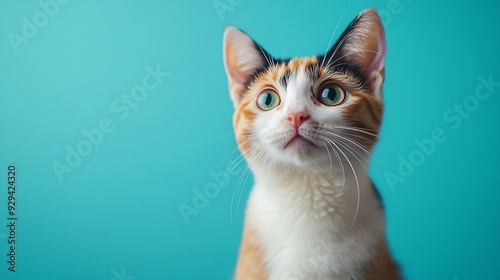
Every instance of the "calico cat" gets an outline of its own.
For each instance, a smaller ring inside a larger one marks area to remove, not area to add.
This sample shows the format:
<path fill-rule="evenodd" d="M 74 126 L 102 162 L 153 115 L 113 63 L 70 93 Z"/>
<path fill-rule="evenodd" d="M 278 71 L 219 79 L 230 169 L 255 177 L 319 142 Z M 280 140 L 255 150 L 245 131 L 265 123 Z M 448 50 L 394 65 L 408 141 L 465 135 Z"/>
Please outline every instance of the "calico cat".
<path fill-rule="evenodd" d="M 224 63 L 229 82 L 229 92 L 235 108 L 233 120 L 237 144 L 254 175 L 255 182 L 247 205 L 243 237 L 235 275 L 235 280 L 288 279 L 318 280 L 323 279 L 392 280 L 401 279 L 396 263 L 392 259 L 386 240 L 384 211 L 379 197 L 366 170 L 371 151 L 377 139 L 383 111 L 382 90 L 386 46 L 383 27 L 376 10 L 369 9 L 362 12 L 352 21 L 336 43 L 326 54 L 311 57 L 284 59 L 275 59 L 246 34 L 235 27 L 227 27 L 224 36 Z"/>

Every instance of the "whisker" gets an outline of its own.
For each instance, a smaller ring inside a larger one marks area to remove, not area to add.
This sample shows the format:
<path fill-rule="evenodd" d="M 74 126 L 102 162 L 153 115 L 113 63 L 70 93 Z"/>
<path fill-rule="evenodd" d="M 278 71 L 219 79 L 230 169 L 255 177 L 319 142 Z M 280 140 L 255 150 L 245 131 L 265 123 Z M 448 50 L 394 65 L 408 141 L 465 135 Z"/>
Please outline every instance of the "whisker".
<path fill-rule="evenodd" d="M 358 212 L 359 212 L 360 196 L 360 190 L 359 181 L 355 170 L 354 167 L 349 159 L 346 155 L 337 145 L 333 140 L 326 138 L 327 139 L 335 146 L 336 146 L 339 152 L 343 154 L 351 168 L 352 169 L 356 184 L 357 188 L 357 202 L 355 214 L 352 222 L 350 227 L 352 228 L 357 218 Z"/>
<path fill-rule="evenodd" d="M 238 179 L 237 185 L 233 193 L 232 200 L 231 199 L 230 214 L 232 227 L 234 227 L 233 220 L 233 214 L 232 216 L 233 210 L 232 211 L 233 207 L 234 201 L 235 196 L 240 184 L 241 179 L 245 173 L 250 172 L 250 168 L 251 166 L 265 150 L 266 149 L 262 149 L 253 159 L 252 162 L 249 162 L 244 171 L 240 176 L 239 181 Z M 243 186 L 242 186 L 243 188 L 245 187 Z"/>
<path fill-rule="evenodd" d="M 229 176 L 234 170 L 234 169 L 246 158 L 244 157 L 251 153 L 256 149 L 251 148 L 248 152 L 247 154 L 243 153 L 242 153 L 231 163 L 227 169 L 226 173 L 224 175 L 221 183 L 219 187 L 219 190 L 224 185 L 226 181 Z M 249 141 L 251 140 L 247 141 L 245 142 L 251 142 Z"/>
<path fill-rule="evenodd" d="M 230 216 L 231 224 L 232 228 L 234 228 L 233 217 L 233 206 L 235 197 L 240 185 L 240 181 L 241 177 L 250 172 L 249 166 L 247 165 L 242 173 L 239 178 L 233 193 L 230 206 Z"/>
<path fill-rule="evenodd" d="M 371 130 L 375 132 L 377 131 L 375 130 L 362 128 L 356 127 L 348 127 L 340 126 L 329 124 L 324 124 L 324 126 L 332 128 L 342 129 L 355 131 L 357 132 L 364 133 L 368 135 L 370 135 L 374 137 L 378 138 L 378 135 L 371 132 L 365 131 L 367 130 Z"/>
<path fill-rule="evenodd" d="M 353 53 L 368 52 L 374 53 L 377 54 L 381 54 L 381 53 L 376 51 L 370 50 L 361 50 L 357 51 L 350 51 L 349 53 L 338 58 L 334 61 L 332 63 L 331 68 L 337 67 L 338 66 L 343 64 L 336 64 L 335 66 L 335 63 L 345 57 L 352 55 Z"/>
<path fill-rule="evenodd" d="M 270 61 L 266 54 L 261 47 L 257 44 L 257 45 L 260 50 L 262 54 L 266 60 L 269 66 L 273 66 L 272 65 Z"/>
<path fill-rule="evenodd" d="M 355 137 L 368 141 L 372 143 L 376 143 L 376 141 L 374 141 L 371 139 L 369 139 L 360 135 L 355 134 L 351 133 L 343 132 L 343 134 Z"/>
<path fill-rule="evenodd" d="M 340 166 L 341 166 L 342 174 L 342 190 L 344 189 L 346 180 L 344 165 L 343 166 L 342 160 L 336 149 L 331 144 L 332 140 L 324 136 L 321 137 L 324 139 L 325 139 L 334 152 L 336 156 Z"/>
<path fill-rule="evenodd" d="M 240 194 L 239 194 L 237 206 L 236 211 L 236 216 L 238 216 L 241 202 L 241 199 L 245 189 L 246 183 L 248 178 L 251 173 L 252 172 L 247 172 L 247 173 L 243 182 L 242 182 Z"/>
<path fill-rule="evenodd" d="M 330 166 L 329 173 L 331 176 L 332 168 L 333 170 L 333 165 L 331 155 L 327 146 L 325 142 L 323 141 L 320 142 L 324 145 L 327 152 L 329 156 Z"/>
<path fill-rule="evenodd" d="M 226 181 L 229 176 L 240 163 L 245 159 L 245 155 L 243 153 L 239 155 L 238 156 L 234 161 L 233 159 L 233 161 L 227 169 L 226 173 L 224 175 L 221 183 L 219 187 L 220 188 L 224 185 Z"/>
<path fill-rule="evenodd" d="M 224 160 L 225 161 L 229 159 L 233 153 L 239 150 L 238 144 L 232 151 Z M 253 140 L 251 139 L 242 143 L 243 145 L 251 142 Z"/>
<path fill-rule="evenodd" d="M 349 139 L 337 134 L 330 131 L 324 131 L 327 133 L 334 136 L 345 140 L 352 143 L 364 151 L 368 154 L 371 154 L 371 152 L 366 149 L 367 148 L 363 146 L 350 139 Z"/>
<path fill-rule="evenodd" d="M 241 201 L 242 195 L 243 195 L 247 180 L 251 172 L 248 172 L 242 185 L 242 190 L 241 188 L 240 194 L 238 200 L 237 208 L 236 211 L 236 215 L 238 216 L 241 203 Z M 269 157 L 269 153 L 266 153 L 266 159 L 263 161 L 266 162 Z M 256 162 L 257 158 L 257 156 L 255 159 Z"/>
<path fill-rule="evenodd" d="M 200 144 L 201 144 L 209 142 L 225 137 L 236 134 L 233 132 L 231 133 L 229 133 L 221 135 L 215 137 L 200 141 L 200 142 L 197 143 Z"/>
<path fill-rule="evenodd" d="M 354 34 L 356 30 L 354 29 L 353 29 L 343 38 L 342 39 L 337 46 L 334 51 L 331 55 L 327 63 L 326 62 L 326 67 L 329 67 L 330 63 L 332 59 L 340 48 L 350 36 Z"/>
<path fill-rule="evenodd" d="M 334 36 L 339 26 L 339 25 L 342 21 L 346 13 L 350 8 L 354 2 L 354 1 L 349 4 L 349 5 L 345 10 L 337 23 L 331 36 L 329 40 L 329 42 L 325 51 L 325 55 L 324 55 L 321 63 L 321 67 L 323 67 L 323 64 L 325 60 L 326 54 L 330 48 L 330 46 L 332 42 Z"/>
<path fill-rule="evenodd" d="M 365 170 L 367 174 L 369 173 L 367 168 L 363 162 L 353 153 L 356 152 L 356 148 L 355 150 L 354 147 L 350 146 L 346 143 L 342 143 L 342 141 L 339 141 L 338 144 L 343 147 L 348 151 L 358 160 Z M 362 158 L 363 156 L 358 153 Z M 362 159 L 366 160 L 368 159 L 364 158 Z"/>

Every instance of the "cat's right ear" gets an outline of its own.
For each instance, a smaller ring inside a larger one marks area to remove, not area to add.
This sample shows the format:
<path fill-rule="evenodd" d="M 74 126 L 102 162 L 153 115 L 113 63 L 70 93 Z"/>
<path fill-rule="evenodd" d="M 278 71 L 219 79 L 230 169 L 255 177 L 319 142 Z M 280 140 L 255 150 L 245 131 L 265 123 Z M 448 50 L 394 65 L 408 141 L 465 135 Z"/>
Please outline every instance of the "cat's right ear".
<path fill-rule="evenodd" d="M 243 94 L 249 81 L 256 72 L 260 69 L 264 69 L 267 65 L 267 53 L 254 41 L 245 33 L 234 27 L 227 27 L 224 34 L 223 53 L 224 64 L 228 80 L 230 96 L 233 102 L 235 108 L 237 108 L 241 100 Z"/>

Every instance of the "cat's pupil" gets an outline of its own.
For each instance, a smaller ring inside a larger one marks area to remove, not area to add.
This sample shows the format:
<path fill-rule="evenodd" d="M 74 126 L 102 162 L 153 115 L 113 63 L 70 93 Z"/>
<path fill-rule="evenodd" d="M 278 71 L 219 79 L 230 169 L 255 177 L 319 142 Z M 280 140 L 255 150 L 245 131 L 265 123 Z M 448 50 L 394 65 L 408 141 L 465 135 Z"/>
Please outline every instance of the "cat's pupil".
<path fill-rule="evenodd" d="M 267 93 L 266 94 L 264 103 L 267 107 L 268 106 L 272 105 L 273 96 L 271 94 Z"/>
<path fill-rule="evenodd" d="M 334 88 L 329 87 L 331 88 L 326 88 L 322 93 L 323 98 L 325 98 L 329 100 L 330 101 L 335 101 L 337 99 L 338 95 L 338 91 Z"/>

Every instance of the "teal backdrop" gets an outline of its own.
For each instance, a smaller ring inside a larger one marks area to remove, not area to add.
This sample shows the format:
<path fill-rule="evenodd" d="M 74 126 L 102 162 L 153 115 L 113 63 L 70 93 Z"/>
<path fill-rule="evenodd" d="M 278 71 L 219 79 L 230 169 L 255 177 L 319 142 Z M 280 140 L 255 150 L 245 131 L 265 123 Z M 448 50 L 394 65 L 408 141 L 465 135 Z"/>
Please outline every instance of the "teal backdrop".
<path fill-rule="evenodd" d="M 222 37 L 225 26 L 234 25 L 243 29 L 277 57 L 313 55 L 324 52 L 337 23 L 339 27 L 334 40 L 357 13 L 368 7 L 375 7 L 381 14 L 386 30 L 387 43 L 386 78 L 384 87 L 385 113 L 381 136 L 369 169 L 384 199 L 387 214 L 390 245 L 408 280 L 500 279 L 500 126 L 500 1 L 428 1 L 420 0 L 340 1 L 254 1 L 246 0 L 164 1 L 0 0 L 0 279 L 150 280 L 167 279 L 230 279 L 234 268 L 242 229 L 245 201 L 253 183 L 243 160 L 228 168 L 239 156 L 232 131 L 232 111 L 222 59 Z M 15 209 L 8 210 L 8 169 L 9 165 L 16 168 Z M 9 263 L 11 252 L 11 240 L 15 240 L 15 263 Z M 218 189 L 224 175 L 228 173 L 226 182 Z M 9 218 L 16 218 L 12 232 Z"/>

